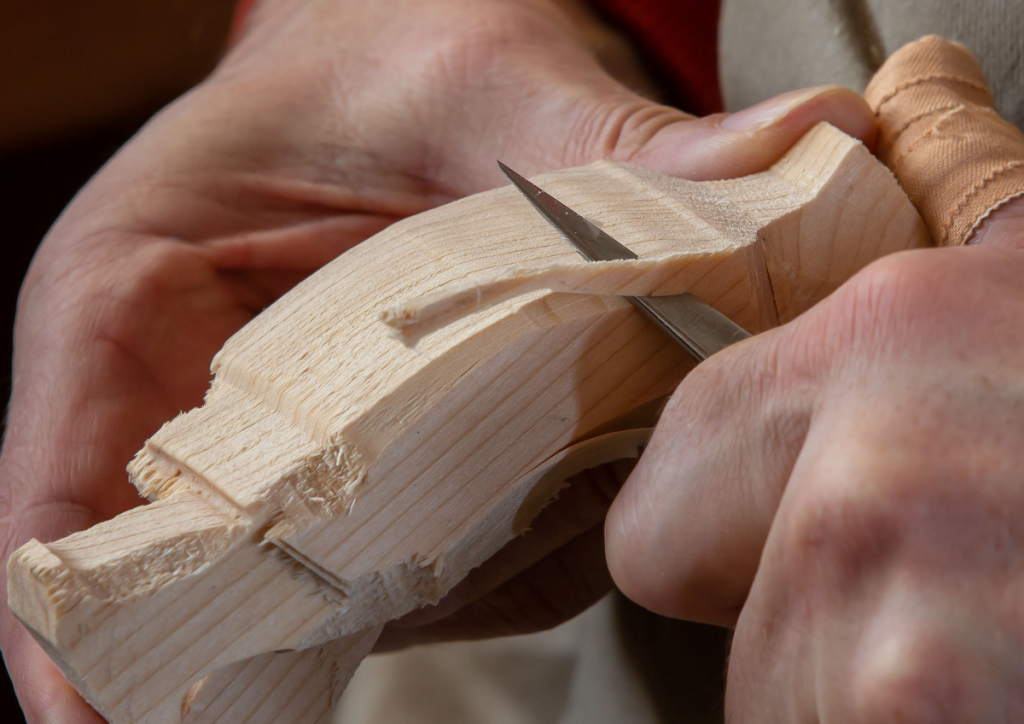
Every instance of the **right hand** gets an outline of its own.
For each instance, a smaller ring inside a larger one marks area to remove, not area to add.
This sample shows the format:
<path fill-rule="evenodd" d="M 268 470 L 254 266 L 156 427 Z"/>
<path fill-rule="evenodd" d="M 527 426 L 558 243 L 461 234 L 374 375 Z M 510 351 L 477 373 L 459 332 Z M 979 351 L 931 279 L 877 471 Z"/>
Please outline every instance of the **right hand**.
<path fill-rule="evenodd" d="M 1024 392 L 1020 367 L 1024 347 L 1024 198 L 994 211 L 967 246 L 907 251 L 873 262 L 799 318 L 712 356 L 683 380 L 669 401 L 648 447 L 609 513 L 606 540 L 611 568 L 622 591 L 639 604 L 664 615 L 733 627 L 725 708 L 727 721 L 790 724 L 795 721 L 881 724 L 919 722 L 1017 722 L 1024 716 L 1024 626 L 1017 593 L 1024 587 L 1024 447 Z"/>
<path fill-rule="evenodd" d="M 302 277 L 399 218 L 502 183 L 495 158 L 528 175 L 610 157 L 692 179 L 726 178 L 762 170 L 820 119 L 867 140 L 874 130 L 870 113 L 858 95 L 836 88 L 790 96 L 724 122 L 724 114 L 698 120 L 640 97 L 605 73 L 573 23 L 547 0 L 263 0 L 242 37 L 211 78 L 156 116 L 79 194 L 44 240 L 22 288 L 16 328 L 13 391 L 0 470 L 0 525 L 5 530 L 5 557 L 30 538 L 49 541 L 109 518 L 139 503 L 123 467 L 161 423 L 202 402 L 211 358 L 229 336 Z M 601 524 L 612 491 L 598 485 L 580 488 L 543 513 L 531 536 L 515 541 L 413 628 L 394 628 L 386 644 L 526 631 L 556 624 L 599 597 L 610 585 L 601 542 Z M 0 615 L 0 643 L 19 697 L 30 723 L 95 724 L 100 721 L 7 610 Z M 566 565 L 583 579 L 567 582 Z"/>

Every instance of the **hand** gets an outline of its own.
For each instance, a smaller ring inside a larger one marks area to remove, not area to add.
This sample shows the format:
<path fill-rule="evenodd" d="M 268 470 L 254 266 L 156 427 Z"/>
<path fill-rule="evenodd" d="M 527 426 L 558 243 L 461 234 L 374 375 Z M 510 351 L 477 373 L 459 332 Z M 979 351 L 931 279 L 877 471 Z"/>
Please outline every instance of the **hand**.
<path fill-rule="evenodd" d="M 726 697 L 727 719 L 736 722 L 1009 722 L 1024 718 L 1024 621 L 1019 600 L 1024 581 L 1024 391 L 1021 368 L 1024 342 L 1024 204 L 1018 200 L 996 213 L 978 233 L 975 246 L 906 252 L 875 262 L 795 322 L 730 348 L 697 367 L 678 388 L 648 448 L 608 514 L 606 537 L 611 574 L 624 592 L 638 603 L 666 615 L 735 627 Z"/>
<path fill-rule="evenodd" d="M 396 219 L 504 182 L 493 162 L 500 157 L 527 174 L 612 157 L 695 178 L 734 177 L 766 167 L 817 121 L 825 119 L 866 140 L 873 133 L 870 113 L 857 95 L 837 88 L 792 95 L 723 124 L 724 115 L 698 120 L 634 95 L 601 68 L 576 25 L 546 0 L 376 0 L 267 0 L 258 6 L 246 32 L 212 77 L 154 118 L 81 192 L 44 240 L 20 294 L 9 427 L 0 464 L 0 509 L 6 556 L 32 536 L 46 542 L 91 525 L 141 503 L 123 471 L 134 453 L 162 422 L 202 402 L 211 358 L 225 339 L 306 274 Z M 581 517 L 564 504 L 547 511 L 530 538 L 518 541 L 421 621 L 435 624 L 397 632 L 389 645 L 440 636 L 479 635 L 507 630 L 551 625 L 603 593 L 609 584 L 599 529 L 611 492 L 598 483 L 573 494 L 591 500 Z M 29 721 L 80 724 L 100 722 L 5 608 L 0 623 L 4 656 Z M 559 562 L 570 556 L 593 581 L 587 595 L 550 614 L 522 591 L 561 602 Z"/>

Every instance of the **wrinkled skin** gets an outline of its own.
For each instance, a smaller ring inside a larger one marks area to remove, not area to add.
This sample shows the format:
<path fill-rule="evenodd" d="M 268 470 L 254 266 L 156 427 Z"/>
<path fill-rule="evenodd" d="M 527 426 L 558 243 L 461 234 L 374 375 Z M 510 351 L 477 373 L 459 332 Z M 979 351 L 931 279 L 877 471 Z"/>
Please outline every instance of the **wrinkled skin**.
<path fill-rule="evenodd" d="M 242 38 L 211 78 L 159 114 L 83 189 L 46 237 L 27 276 L 19 301 L 9 426 L 0 463 L 0 515 L 5 557 L 31 537 L 52 541 L 141 504 L 123 468 L 159 424 L 201 403 L 213 355 L 230 335 L 303 277 L 397 219 L 504 182 L 493 162 L 499 158 L 525 174 L 612 158 L 695 179 L 734 177 L 765 168 L 820 119 L 870 142 L 871 115 L 858 95 L 834 87 L 786 97 L 725 121 L 725 115 L 697 120 L 633 94 L 597 63 L 578 26 L 547 0 L 267 0 L 258 6 Z M 388 633 L 384 645 L 535 630 L 572 616 L 610 588 L 600 525 L 617 485 L 598 475 L 543 513 L 532 535 L 515 542 L 435 608 L 419 612 Z M 0 626 L 4 657 L 30 723 L 98 724 L 102 719 L 85 704 L 4 606 Z"/>
<path fill-rule="evenodd" d="M 1004 723 L 1024 719 L 1024 384 L 1024 203 L 1012 202 L 987 221 L 970 247 L 907 251 L 875 262 L 798 320 L 716 354 L 687 377 L 675 393 L 646 452 L 607 515 L 606 546 L 613 578 L 628 596 L 659 613 L 735 627 L 728 677 L 727 718 L 734 722 L 827 722 L 831 724 Z"/>

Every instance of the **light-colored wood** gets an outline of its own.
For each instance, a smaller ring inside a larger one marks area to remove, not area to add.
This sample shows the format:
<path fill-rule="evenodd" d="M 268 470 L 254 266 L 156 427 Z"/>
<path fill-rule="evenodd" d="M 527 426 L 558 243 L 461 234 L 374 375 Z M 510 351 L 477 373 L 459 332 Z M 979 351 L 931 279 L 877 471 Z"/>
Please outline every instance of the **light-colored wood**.
<path fill-rule="evenodd" d="M 181 415 L 155 434 L 128 469 L 133 482 L 152 503 L 56 543 L 29 542 L 9 561 L 10 606 L 91 703 L 112 722 L 250 721 L 253 697 L 265 697 L 278 722 L 319 721 L 384 622 L 438 598 L 520 532 L 570 475 L 599 463 L 639 454 L 657 405 L 694 364 L 616 294 L 696 294 L 753 332 L 793 318 L 878 255 L 930 243 L 921 220 L 891 176 L 859 143 L 821 124 L 767 172 L 735 181 L 692 183 L 609 162 L 543 175 L 537 182 L 639 253 L 641 261 L 588 266 L 511 187 L 468 198 L 398 223 L 350 251 L 296 288 L 230 339 L 214 361 L 215 379 L 203 407 Z M 403 345 L 393 327 L 418 343 Z M 279 693 L 268 681 L 283 676 Z"/>
<path fill-rule="evenodd" d="M 362 659 L 369 653 L 380 632 L 380 627 L 372 627 L 365 631 L 330 642 L 322 646 L 295 651 L 279 651 L 261 654 L 217 670 L 192 686 L 182 704 L 182 724 L 215 724 L 219 722 L 244 722 L 248 724 L 276 724 L 282 721 L 309 722 L 327 722 L 341 695 Z"/>

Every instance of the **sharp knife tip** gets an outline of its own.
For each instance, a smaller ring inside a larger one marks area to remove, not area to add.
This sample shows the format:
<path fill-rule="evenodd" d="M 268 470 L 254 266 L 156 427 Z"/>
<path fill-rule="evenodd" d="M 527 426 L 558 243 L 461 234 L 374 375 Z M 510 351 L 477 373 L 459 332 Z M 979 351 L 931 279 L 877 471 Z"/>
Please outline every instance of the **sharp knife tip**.
<path fill-rule="evenodd" d="M 497 164 L 504 175 L 514 182 L 518 179 L 522 177 L 503 163 L 499 160 Z"/>
<path fill-rule="evenodd" d="M 526 196 L 532 203 L 536 203 L 535 198 L 543 194 L 542 190 L 522 176 L 498 160 L 499 167 L 506 176 L 518 190 Z"/>

